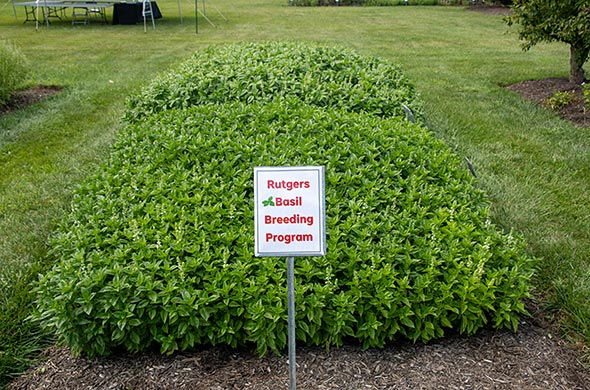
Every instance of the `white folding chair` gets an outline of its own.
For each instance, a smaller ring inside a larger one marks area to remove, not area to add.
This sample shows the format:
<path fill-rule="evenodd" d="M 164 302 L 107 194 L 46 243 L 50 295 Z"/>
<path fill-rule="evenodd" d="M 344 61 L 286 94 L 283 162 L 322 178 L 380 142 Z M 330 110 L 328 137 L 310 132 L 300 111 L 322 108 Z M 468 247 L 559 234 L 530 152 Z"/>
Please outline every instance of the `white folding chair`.
<path fill-rule="evenodd" d="M 154 17 L 152 9 L 152 5 L 150 0 L 143 0 L 142 9 L 142 15 L 144 23 L 144 32 L 147 32 L 147 17 L 150 17 L 152 22 L 153 29 L 155 30 L 155 24 Z"/>

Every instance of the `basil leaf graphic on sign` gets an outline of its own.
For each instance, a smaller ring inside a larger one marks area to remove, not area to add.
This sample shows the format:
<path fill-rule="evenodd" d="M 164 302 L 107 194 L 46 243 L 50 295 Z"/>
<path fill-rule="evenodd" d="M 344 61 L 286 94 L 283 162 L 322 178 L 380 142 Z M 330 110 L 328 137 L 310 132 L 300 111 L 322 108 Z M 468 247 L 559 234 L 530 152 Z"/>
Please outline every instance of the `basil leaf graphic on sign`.
<path fill-rule="evenodd" d="M 275 206 L 275 204 L 271 195 L 267 200 L 263 200 L 263 202 L 262 202 L 264 207 L 271 206 Z"/>

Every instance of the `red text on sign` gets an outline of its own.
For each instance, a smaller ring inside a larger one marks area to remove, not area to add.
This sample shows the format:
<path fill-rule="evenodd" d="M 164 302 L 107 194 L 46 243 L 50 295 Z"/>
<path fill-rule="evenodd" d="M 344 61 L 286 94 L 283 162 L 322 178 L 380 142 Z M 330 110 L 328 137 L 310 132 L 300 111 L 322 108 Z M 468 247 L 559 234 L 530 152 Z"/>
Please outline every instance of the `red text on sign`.
<path fill-rule="evenodd" d="M 302 201 L 302 197 L 298 196 L 299 197 L 291 198 L 284 198 L 276 197 L 275 200 L 275 204 L 277 207 L 294 206 L 302 206 L 303 202 Z"/>
<path fill-rule="evenodd" d="M 285 189 L 289 191 L 296 189 L 310 189 L 310 181 L 288 181 L 284 180 L 280 181 L 271 180 L 267 180 L 267 189 Z"/>
<path fill-rule="evenodd" d="M 313 234 L 280 234 L 266 233 L 266 242 L 281 242 L 288 245 L 294 242 L 309 242 L 313 241 Z"/>
<path fill-rule="evenodd" d="M 302 216 L 298 214 L 295 214 L 291 216 L 276 217 L 278 216 L 265 215 L 265 224 L 304 224 L 308 226 L 312 226 L 314 222 L 313 216 Z"/>

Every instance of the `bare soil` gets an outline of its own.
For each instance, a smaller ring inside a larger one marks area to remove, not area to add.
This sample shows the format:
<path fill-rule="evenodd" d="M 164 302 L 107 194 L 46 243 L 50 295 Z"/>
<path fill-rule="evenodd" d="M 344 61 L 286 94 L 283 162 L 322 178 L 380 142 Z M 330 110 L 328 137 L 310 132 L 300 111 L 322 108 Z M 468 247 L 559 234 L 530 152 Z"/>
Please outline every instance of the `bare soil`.
<path fill-rule="evenodd" d="M 550 78 L 546 79 L 525 81 L 506 87 L 510 90 L 518 93 L 524 97 L 548 108 L 548 100 L 557 92 L 567 92 L 571 91 L 575 97 L 571 102 L 560 109 L 556 111 L 561 117 L 571 122 L 580 127 L 586 127 L 590 126 L 590 107 L 586 108 L 584 102 L 583 92 L 581 86 L 571 83 L 565 78 Z"/>
<path fill-rule="evenodd" d="M 590 369 L 581 362 L 589 353 L 562 340 L 545 320 L 545 313 L 531 308 L 532 315 L 521 322 L 518 332 L 486 329 L 471 337 L 452 335 L 429 344 L 393 343 L 382 349 L 364 350 L 357 345 L 351 344 L 329 350 L 299 346 L 297 353 L 297 388 L 318 390 L 329 389 L 464 389 L 575 390 L 590 389 Z M 163 356 L 155 352 L 136 354 L 121 353 L 112 356 L 93 359 L 72 356 L 68 349 L 56 346 L 45 351 L 42 363 L 18 378 L 8 386 L 8 390 L 119 389 L 166 389 L 225 390 L 233 389 L 272 390 L 289 388 L 289 368 L 287 355 L 258 357 L 250 350 L 231 350 L 221 347 L 205 348 L 194 352 Z M 521 82 L 507 88 L 543 105 L 556 91 L 574 90 L 576 94 L 582 94 L 578 87 L 571 85 L 564 78 Z M 588 118 L 580 99 L 560 111 L 561 116 L 581 126 L 586 126 Z M 56 92 L 55 87 L 22 95 L 9 107 L 18 108 Z M 0 108 L 0 115 L 6 112 L 7 108 Z"/>
<path fill-rule="evenodd" d="M 16 91 L 5 105 L 0 105 L 0 116 L 16 110 L 21 109 L 50 97 L 62 91 L 63 88 L 58 86 L 51 85 L 49 86 L 37 86 L 27 89 Z"/>
<path fill-rule="evenodd" d="M 551 334 L 550 330 L 530 320 L 524 320 L 518 332 L 485 330 L 472 337 L 452 336 L 427 344 L 396 343 L 381 349 L 363 349 L 355 344 L 329 350 L 298 346 L 296 382 L 299 389 L 319 390 L 336 389 L 359 390 L 364 389 L 493 389 L 548 390 L 552 389 L 575 390 L 589 389 L 590 371 L 579 362 L 579 353 Z M 163 356 L 157 353 L 127 354 L 92 359 L 72 356 L 67 349 L 55 347 L 46 351 L 44 363 L 20 377 L 9 386 L 8 390 L 59 389 L 127 389 L 264 390 L 289 389 L 289 368 L 287 355 L 270 355 L 260 358 L 247 350 L 230 350 L 222 347 L 208 348 L 194 352 Z"/>
<path fill-rule="evenodd" d="M 492 15 L 508 15 L 512 13 L 512 11 L 509 7 L 498 4 L 490 4 L 480 1 L 476 4 L 467 7 L 468 10 L 486 13 Z"/>

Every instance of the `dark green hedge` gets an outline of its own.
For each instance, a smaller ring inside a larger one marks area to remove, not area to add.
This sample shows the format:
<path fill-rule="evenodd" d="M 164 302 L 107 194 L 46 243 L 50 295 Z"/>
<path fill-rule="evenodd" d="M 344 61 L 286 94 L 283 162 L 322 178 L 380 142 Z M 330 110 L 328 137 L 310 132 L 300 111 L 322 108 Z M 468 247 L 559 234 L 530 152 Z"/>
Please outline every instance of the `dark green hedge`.
<path fill-rule="evenodd" d="M 128 100 L 125 117 L 130 123 L 147 115 L 174 108 L 185 108 L 206 103 L 219 103 L 239 101 L 246 103 L 294 100 L 313 105 L 374 114 L 382 116 L 406 116 L 402 103 L 410 108 L 418 120 L 421 116 L 421 105 L 413 86 L 403 74 L 400 68 L 378 58 L 362 56 L 348 49 L 320 47 L 296 43 L 250 43 L 211 47 L 195 53 L 191 58 L 167 73 L 159 76 L 139 93 Z"/>
<path fill-rule="evenodd" d="M 328 256 L 296 259 L 297 339 L 309 345 L 340 346 L 345 338 L 355 338 L 368 348 L 400 338 L 423 341 L 443 336 L 450 328 L 470 335 L 486 324 L 515 329 L 523 309 L 522 299 L 528 296 L 532 266 L 521 241 L 496 229 L 490 222 L 488 205 L 483 194 L 475 188 L 456 157 L 424 128 L 396 118 L 385 118 L 302 105 L 236 103 L 225 105 L 207 105 L 153 116 L 123 129 L 110 159 L 98 175 L 87 180 L 75 196 L 72 210 L 53 241 L 54 254 L 59 260 L 53 270 L 41 278 L 38 288 L 38 318 L 75 352 L 102 355 L 120 347 L 135 352 L 157 346 L 164 354 L 201 345 L 255 346 L 258 352 L 281 351 L 286 345 L 287 308 L 284 258 L 253 258 L 253 166 L 325 165 Z"/>

